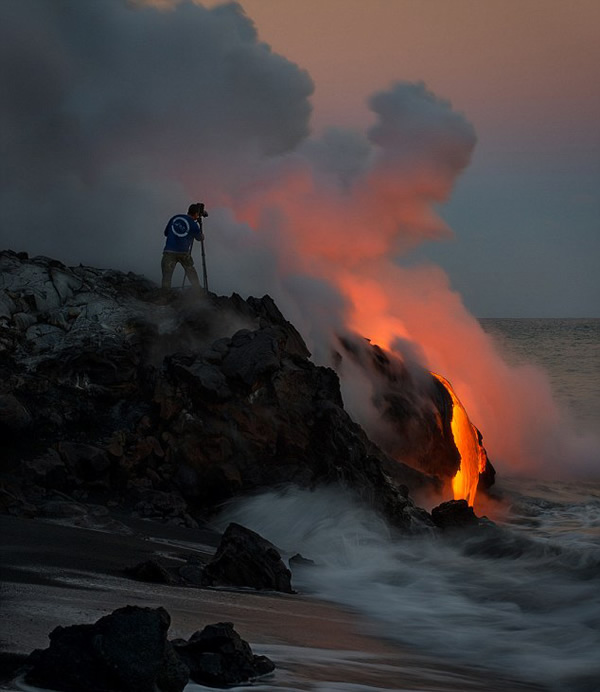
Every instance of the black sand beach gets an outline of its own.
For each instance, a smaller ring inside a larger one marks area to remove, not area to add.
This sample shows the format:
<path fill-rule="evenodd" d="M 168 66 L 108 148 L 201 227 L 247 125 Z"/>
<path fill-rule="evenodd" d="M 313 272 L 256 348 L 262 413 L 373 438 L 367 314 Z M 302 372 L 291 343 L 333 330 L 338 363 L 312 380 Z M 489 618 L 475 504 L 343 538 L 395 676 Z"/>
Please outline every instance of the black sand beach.
<path fill-rule="evenodd" d="M 441 690 L 531 690 L 539 688 L 486 676 L 486 672 L 449 665 L 421 652 L 410 651 L 369 635 L 369 624 L 351 612 L 301 594 L 288 595 L 250 591 L 205 589 L 142 583 L 126 578 L 121 570 L 158 555 L 166 565 L 182 564 L 192 552 L 208 557 L 218 542 L 218 535 L 208 531 L 180 529 L 155 523 L 127 520 L 131 534 L 109 533 L 46 522 L 3 516 L 0 520 L 2 540 L 2 623 L 1 641 L 4 669 L 18 656 L 48 646 L 48 635 L 56 626 L 93 622 L 124 604 L 166 608 L 172 619 L 170 638 L 187 637 L 207 624 L 222 621 L 232 621 L 237 631 L 250 642 L 255 653 L 268 655 L 277 665 L 274 675 L 259 685 L 259 689 L 332 689 Z"/>

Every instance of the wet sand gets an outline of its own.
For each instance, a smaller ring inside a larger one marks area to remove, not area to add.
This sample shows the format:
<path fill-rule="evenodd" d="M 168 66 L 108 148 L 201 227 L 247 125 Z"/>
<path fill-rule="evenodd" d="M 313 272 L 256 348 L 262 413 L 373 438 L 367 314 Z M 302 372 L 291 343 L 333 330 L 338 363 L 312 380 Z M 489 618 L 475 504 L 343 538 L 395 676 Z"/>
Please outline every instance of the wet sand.
<path fill-rule="evenodd" d="M 172 619 L 169 638 L 187 637 L 211 622 L 230 621 L 257 654 L 269 655 L 278 667 L 272 677 L 253 687 L 257 690 L 407 690 L 452 691 L 538 690 L 542 688 L 504 679 L 479 669 L 459 667 L 370 635 L 369 623 L 354 613 L 303 594 L 260 593 L 255 591 L 205 589 L 140 583 L 124 577 L 121 570 L 158 555 L 167 565 L 183 565 L 192 551 L 208 558 L 217 545 L 218 535 L 208 531 L 196 531 L 144 522 L 127 522 L 133 534 L 124 535 L 11 517 L 0 517 L 1 563 L 1 614 L 0 647 L 6 660 L 13 654 L 21 655 L 48 646 L 48 635 L 56 626 L 90 623 L 120 607 L 131 605 L 166 608 Z M 204 687 L 189 685 L 190 691 Z"/>

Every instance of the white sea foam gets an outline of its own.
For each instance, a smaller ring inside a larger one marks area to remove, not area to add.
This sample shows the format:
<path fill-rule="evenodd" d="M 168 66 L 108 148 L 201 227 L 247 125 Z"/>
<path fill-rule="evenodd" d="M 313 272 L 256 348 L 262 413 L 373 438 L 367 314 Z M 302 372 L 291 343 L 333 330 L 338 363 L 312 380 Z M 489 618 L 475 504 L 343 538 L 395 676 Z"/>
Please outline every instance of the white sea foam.
<path fill-rule="evenodd" d="M 293 489 L 263 494 L 230 506 L 220 518 L 222 525 L 234 520 L 260 533 L 289 555 L 298 552 L 317 563 L 317 568 L 294 568 L 294 586 L 358 610 L 371 618 L 377 633 L 459 663 L 491 669 L 558 690 L 598 691 L 600 678 L 600 588 L 600 545 L 583 550 L 575 541 L 571 547 L 539 538 L 534 540 L 508 528 L 458 541 L 435 538 L 394 536 L 383 520 L 346 493 L 333 487 L 312 492 Z"/>

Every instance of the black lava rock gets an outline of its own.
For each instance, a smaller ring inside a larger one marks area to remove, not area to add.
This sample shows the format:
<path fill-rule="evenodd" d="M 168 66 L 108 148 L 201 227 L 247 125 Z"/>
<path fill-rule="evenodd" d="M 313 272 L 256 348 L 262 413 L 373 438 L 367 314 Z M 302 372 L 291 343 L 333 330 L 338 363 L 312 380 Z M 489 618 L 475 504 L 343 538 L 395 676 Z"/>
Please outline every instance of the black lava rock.
<path fill-rule="evenodd" d="M 203 586 L 232 586 L 281 591 L 287 593 L 293 593 L 291 585 L 291 572 L 284 564 L 275 546 L 256 533 L 236 523 L 230 523 L 226 530 L 213 560 L 203 570 Z"/>
<path fill-rule="evenodd" d="M 184 662 L 177 657 L 166 637 L 170 622 L 170 617 L 166 610 L 126 606 L 102 618 L 92 625 L 76 625 L 68 627 L 57 627 L 50 635 L 50 648 L 33 652 L 28 661 L 31 669 L 26 676 L 27 682 L 43 687 L 71 692 L 158 692 L 180 692 L 188 682 L 189 672 Z"/>
<path fill-rule="evenodd" d="M 206 627 L 201 631 L 195 633 L 188 641 L 176 640 L 173 643 L 175 650 L 190 670 L 190 678 L 197 683 L 217 687 L 225 687 L 242 683 L 272 672 L 275 667 L 271 660 L 264 656 L 254 656 L 250 647 L 234 629 L 232 623 L 218 623 Z"/>
<path fill-rule="evenodd" d="M 475 514 L 472 507 L 469 506 L 466 500 L 452 500 L 441 504 L 433 509 L 431 513 L 432 518 L 435 525 L 444 530 L 470 527 L 479 525 L 479 520 Z"/>
<path fill-rule="evenodd" d="M 125 574 L 131 578 L 139 581 L 152 583 L 167 584 L 171 585 L 176 583 L 176 581 L 162 564 L 156 560 L 148 560 L 125 570 Z"/>

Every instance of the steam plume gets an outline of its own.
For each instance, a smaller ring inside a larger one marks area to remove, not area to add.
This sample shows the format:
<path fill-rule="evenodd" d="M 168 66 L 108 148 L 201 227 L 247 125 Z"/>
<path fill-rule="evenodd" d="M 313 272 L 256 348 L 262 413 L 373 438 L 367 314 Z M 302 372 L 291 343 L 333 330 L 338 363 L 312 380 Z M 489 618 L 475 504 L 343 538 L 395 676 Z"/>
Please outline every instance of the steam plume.
<path fill-rule="evenodd" d="M 83 3 L 78 0 L 8 0 L 0 5 L 2 111 L 0 117 L 3 158 L 1 205 L 3 243 L 47 254 L 59 251 L 67 261 L 94 261 L 147 271 L 159 252 L 162 239 L 156 230 L 173 211 L 202 196 L 215 203 L 224 184 L 240 176 L 245 178 L 258 158 L 287 151 L 307 137 L 312 81 L 302 70 L 258 41 L 256 30 L 239 5 L 231 3 L 209 10 L 190 2 L 177 3 L 171 11 L 158 11 L 139 2 L 137 8 L 123 0 Z M 24 227 L 23 218 L 33 212 L 35 220 Z"/>
<path fill-rule="evenodd" d="M 4 95 L 0 112 L 0 139 L 3 155 L 0 235 L 4 246 L 63 259 L 144 272 L 157 279 L 165 219 L 199 198 L 208 204 L 207 243 L 211 289 L 221 293 L 270 294 L 306 337 L 318 361 L 327 363 L 336 334 L 351 329 L 408 358 L 419 352 L 424 366 L 440 371 L 450 380 L 484 437 L 493 460 L 531 469 L 571 454 L 560 432 L 560 418 L 543 374 L 532 369 L 518 370 L 506 366 L 438 267 L 402 267 L 401 256 L 419 243 L 451 234 L 435 207 L 448 198 L 458 175 L 468 165 L 476 139 L 469 122 L 421 84 L 397 83 L 369 100 L 377 121 L 368 134 L 334 129 L 317 138 L 309 138 L 310 97 L 314 87 L 307 73 L 260 42 L 253 23 L 235 2 L 209 9 L 187 0 L 105 0 L 96 3 L 77 0 L 4 0 L 0 5 L 0 82 Z M 347 404 L 368 427 L 368 407 L 360 399 L 369 389 L 348 381 L 344 383 Z"/>

